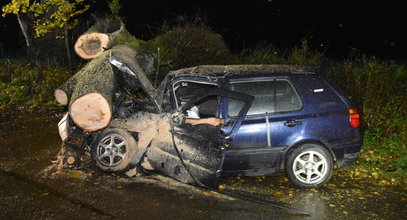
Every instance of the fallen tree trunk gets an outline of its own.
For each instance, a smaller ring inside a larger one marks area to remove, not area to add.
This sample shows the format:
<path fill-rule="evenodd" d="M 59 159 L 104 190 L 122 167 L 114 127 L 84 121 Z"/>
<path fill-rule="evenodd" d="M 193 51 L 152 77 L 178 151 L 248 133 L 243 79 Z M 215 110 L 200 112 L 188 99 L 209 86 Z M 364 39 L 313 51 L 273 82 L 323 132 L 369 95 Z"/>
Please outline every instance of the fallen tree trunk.
<path fill-rule="evenodd" d="M 123 22 L 119 19 L 106 19 L 99 21 L 86 32 L 79 37 L 76 42 L 74 48 L 77 55 L 84 59 L 92 59 L 100 55 L 104 51 L 120 44 L 124 44 L 129 43 L 134 47 L 138 47 L 141 42 L 143 41 L 136 38 L 127 31 Z"/>
<path fill-rule="evenodd" d="M 69 97 L 71 97 L 73 91 L 77 83 L 77 80 L 76 75 L 75 75 L 70 78 L 61 86 L 54 91 L 54 95 L 59 104 L 64 105 L 68 105 L 69 101 Z"/>
<path fill-rule="evenodd" d="M 78 56 L 84 59 L 91 59 L 101 54 L 104 50 L 104 48 L 107 48 L 109 44 L 110 40 L 108 35 L 104 33 L 92 32 L 94 33 L 86 33 L 81 35 L 76 42 L 74 46 L 75 51 Z"/>
<path fill-rule="evenodd" d="M 78 127 L 82 128 L 86 132 L 96 131 L 105 127 L 110 123 L 112 116 L 112 100 L 116 86 L 115 85 L 114 75 L 109 62 L 109 51 L 106 51 L 90 62 L 75 75 L 76 83 L 75 87 L 72 93 L 69 108 L 69 113 L 72 119 Z"/>

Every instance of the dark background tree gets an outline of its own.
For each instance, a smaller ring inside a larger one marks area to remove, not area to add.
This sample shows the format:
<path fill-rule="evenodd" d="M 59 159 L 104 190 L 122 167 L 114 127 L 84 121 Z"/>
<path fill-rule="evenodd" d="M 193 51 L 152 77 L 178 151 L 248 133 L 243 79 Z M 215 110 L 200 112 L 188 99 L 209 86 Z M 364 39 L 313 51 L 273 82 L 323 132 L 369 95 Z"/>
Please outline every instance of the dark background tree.
<path fill-rule="evenodd" d="M 338 58 L 342 58 L 355 51 L 369 56 L 373 55 L 382 58 L 400 59 L 405 60 L 406 34 L 402 30 L 404 21 L 401 3 L 392 2 L 358 1 L 330 1 L 314 0 L 310 1 L 292 0 L 260 0 L 256 1 L 238 0 L 198 0 L 194 1 L 182 0 L 159 0 L 139 1 L 123 0 L 119 2 L 122 7 L 119 14 L 126 24 L 127 29 L 138 38 L 148 40 L 172 27 L 188 23 L 201 22 L 205 23 L 223 36 L 230 49 L 235 52 L 248 47 L 254 47 L 261 42 L 274 45 L 279 49 L 291 48 L 302 43 L 301 42 L 305 37 L 311 46 L 325 52 L 329 55 Z M 15 21 L 7 17 L 4 19 L 0 19 L 1 31 L 7 35 L 1 34 L 0 41 L 0 53 L 2 48 L 3 54 L 10 54 L 15 53 L 15 48 L 23 48 L 23 40 L 16 40 L 22 37 Z M 94 23 L 92 16 L 101 17 L 109 13 L 110 10 L 106 1 L 95 1 L 90 10 L 85 14 L 79 17 L 81 22 L 77 29 L 72 32 L 71 42 L 81 33 Z"/>

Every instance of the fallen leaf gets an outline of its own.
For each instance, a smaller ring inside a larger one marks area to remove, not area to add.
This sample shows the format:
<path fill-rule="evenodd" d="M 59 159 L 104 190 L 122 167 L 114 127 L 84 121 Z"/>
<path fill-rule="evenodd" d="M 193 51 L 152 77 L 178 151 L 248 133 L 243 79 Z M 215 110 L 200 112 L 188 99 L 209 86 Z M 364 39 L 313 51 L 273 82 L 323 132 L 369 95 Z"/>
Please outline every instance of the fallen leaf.
<path fill-rule="evenodd" d="M 222 184 L 218 186 L 218 190 L 222 191 L 227 187 L 223 184 Z"/>
<path fill-rule="evenodd" d="M 212 191 L 210 190 L 204 190 L 203 189 L 202 194 L 207 195 L 211 195 L 212 193 Z"/>
<path fill-rule="evenodd" d="M 70 177 L 72 178 L 76 178 L 75 179 L 81 176 L 81 172 L 77 171 L 73 171 L 70 173 Z"/>
<path fill-rule="evenodd" d="M 275 194 L 273 195 L 277 196 L 281 196 L 283 193 L 281 191 L 277 191 L 273 193 Z"/>

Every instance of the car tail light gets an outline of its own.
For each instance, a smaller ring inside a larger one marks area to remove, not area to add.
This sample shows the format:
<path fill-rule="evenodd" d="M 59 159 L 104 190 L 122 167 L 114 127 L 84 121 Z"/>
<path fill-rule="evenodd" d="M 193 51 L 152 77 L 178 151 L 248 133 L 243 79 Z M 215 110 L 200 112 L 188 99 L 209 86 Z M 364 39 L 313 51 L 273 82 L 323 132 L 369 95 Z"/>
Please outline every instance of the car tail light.
<path fill-rule="evenodd" d="M 360 126 L 360 114 L 359 114 L 357 109 L 353 108 L 351 108 L 350 110 L 349 108 L 350 120 L 350 124 L 352 128 L 359 128 Z"/>

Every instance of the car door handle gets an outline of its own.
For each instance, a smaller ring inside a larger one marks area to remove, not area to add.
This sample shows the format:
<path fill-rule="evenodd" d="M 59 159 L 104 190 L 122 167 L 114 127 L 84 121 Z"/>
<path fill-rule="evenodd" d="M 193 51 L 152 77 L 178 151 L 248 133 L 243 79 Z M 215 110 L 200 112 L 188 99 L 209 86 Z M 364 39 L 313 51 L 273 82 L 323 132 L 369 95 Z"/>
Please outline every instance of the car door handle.
<path fill-rule="evenodd" d="M 294 126 L 302 124 L 302 121 L 290 120 L 289 120 L 285 122 L 284 125 L 290 127 L 294 127 Z"/>

